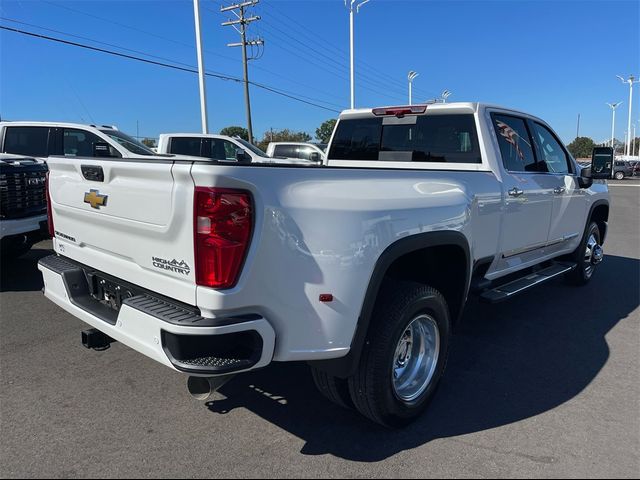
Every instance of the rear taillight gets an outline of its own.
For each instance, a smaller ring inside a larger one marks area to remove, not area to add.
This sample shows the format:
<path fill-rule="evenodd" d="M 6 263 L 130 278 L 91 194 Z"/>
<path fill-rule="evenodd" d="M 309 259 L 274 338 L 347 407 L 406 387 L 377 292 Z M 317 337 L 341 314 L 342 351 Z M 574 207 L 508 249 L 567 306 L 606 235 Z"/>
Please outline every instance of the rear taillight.
<path fill-rule="evenodd" d="M 196 187 L 194 198 L 194 236 L 196 283 L 203 286 L 221 289 L 233 287 L 236 283 L 247 252 L 252 232 L 253 216 L 252 196 L 249 192 L 241 190 L 203 187 Z"/>
<path fill-rule="evenodd" d="M 50 172 L 47 170 L 45 180 L 46 199 L 47 207 L 47 218 L 48 230 L 49 236 L 53 238 L 55 233 L 53 218 L 50 191 L 49 184 L 50 186 Z"/>

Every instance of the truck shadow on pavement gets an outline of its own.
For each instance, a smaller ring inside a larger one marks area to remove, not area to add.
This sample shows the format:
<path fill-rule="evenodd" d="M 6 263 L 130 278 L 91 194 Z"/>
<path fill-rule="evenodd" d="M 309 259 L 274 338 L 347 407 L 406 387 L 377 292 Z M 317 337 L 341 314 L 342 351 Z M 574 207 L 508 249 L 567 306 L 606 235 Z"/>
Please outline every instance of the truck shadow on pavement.
<path fill-rule="evenodd" d="M 264 370 L 239 376 L 222 388 L 221 393 L 225 398 L 207 403 L 208 409 L 218 414 L 225 414 L 236 408 L 245 408 L 305 441 L 302 453 L 310 455 L 330 454 L 353 461 L 376 462 L 436 439 L 462 435 L 494 428 L 532 417 L 553 409 L 574 398 L 592 382 L 606 363 L 610 352 L 604 336 L 640 305 L 640 260 L 608 255 L 590 284 L 582 288 L 570 287 L 559 281 L 549 283 L 511 301 L 497 305 L 486 305 L 472 301 L 467 307 L 463 321 L 453 339 L 448 368 L 439 391 L 425 415 L 407 429 L 395 431 L 384 429 L 351 412 L 335 406 L 323 398 L 315 389 L 307 366 L 303 364 L 275 364 Z"/>
<path fill-rule="evenodd" d="M 35 247 L 24 255 L 16 258 L 3 258 L 0 267 L 0 292 L 19 291 L 37 291 L 42 289 L 43 285 L 42 276 L 37 267 L 38 260 L 53 253 L 52 251 L 45 248 L 37 248 Z"/>

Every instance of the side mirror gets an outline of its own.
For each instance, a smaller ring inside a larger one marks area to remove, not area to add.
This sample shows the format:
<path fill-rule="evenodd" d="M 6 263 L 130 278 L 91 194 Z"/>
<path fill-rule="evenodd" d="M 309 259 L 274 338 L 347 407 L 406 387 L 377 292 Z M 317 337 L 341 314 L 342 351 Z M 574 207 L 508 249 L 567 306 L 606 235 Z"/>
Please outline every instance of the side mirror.
<path fill-rule="evenodd" d="M 614 162 L 614 153 L 612 147 L 597 147 L 593 149 L 591 167 L 590 167 L 592 179 L 606 179 L 611 178 Z"/>
<path fill-rule="evenodd" d="M 309 156 L 309 160 L 316 163 L 320 163 L 321 162 L 321 158 L 319 153 L 315 152 L 311 152 Z"/>
<path fill-rule="evenodd" d="M 237 149 L 236 150 L 236 161 L 241 162 L 246 162 L 251 160 L 251 158 L 245 151 L 245 150 L 239 148 Z"/>
<path fill-rule="evenodd" d="M 592 167 L 584 167 L 582 168 L 578 177 L 578 186 L 583 189 L 590 188 L 593 183 L 592 171 Z"/>
<path fill-rule="evenodd" d="M 111 149 L 109 144 L 105 142 L 93 142 L 93 157 L 112 157 L 111 153 Z"/>

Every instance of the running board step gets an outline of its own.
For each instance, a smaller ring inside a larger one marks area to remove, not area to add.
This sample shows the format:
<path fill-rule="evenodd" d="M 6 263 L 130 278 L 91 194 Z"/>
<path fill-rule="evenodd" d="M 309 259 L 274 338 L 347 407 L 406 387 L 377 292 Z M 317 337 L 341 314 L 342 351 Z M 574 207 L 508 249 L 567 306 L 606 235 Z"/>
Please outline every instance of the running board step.
<path fill-rule="evenodd" d="M 555 263 L 550 266 L 508 283 L 483 292 L 479 297 L 483 302 L 492 303 L 497 303 L 503 301 L 527 290 L 566 273 L 576 268 L 576 264 L 568 263 Z"/>

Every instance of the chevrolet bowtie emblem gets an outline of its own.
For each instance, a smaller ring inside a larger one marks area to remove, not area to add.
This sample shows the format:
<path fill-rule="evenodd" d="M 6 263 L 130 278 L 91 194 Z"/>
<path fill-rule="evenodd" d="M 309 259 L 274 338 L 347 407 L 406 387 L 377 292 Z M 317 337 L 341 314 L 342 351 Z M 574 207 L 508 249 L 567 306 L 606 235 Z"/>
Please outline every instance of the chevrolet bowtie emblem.
<path fill-rule="evenodd" d="M 92 208 L 98 209 L 102 206 L 106 206 L 108 197 L 107 195 L 101 195 L 98 190 L 91 189 L 90 192 L 86 192 L 84 196 L 84 203 L 90 204 Z"/>

